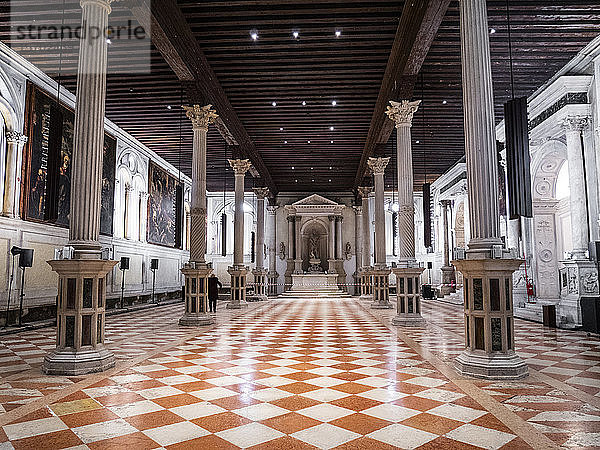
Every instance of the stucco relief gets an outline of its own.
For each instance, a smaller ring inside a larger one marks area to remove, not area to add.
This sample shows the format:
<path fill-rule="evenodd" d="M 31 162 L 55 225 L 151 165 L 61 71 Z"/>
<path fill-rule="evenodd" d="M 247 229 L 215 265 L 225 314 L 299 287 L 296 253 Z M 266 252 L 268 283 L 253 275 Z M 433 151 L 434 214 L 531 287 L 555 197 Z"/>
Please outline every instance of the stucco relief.
<path fill-rule="evenodd" d="M 534 229 L 537 259 L 537 295 L 541 298 L 558 298 L 560 292 L 558 284 L 558 269 L 556 257 L 556 249 L 555 222 L 553 214 L 538 214 L 534 215 Z"/>

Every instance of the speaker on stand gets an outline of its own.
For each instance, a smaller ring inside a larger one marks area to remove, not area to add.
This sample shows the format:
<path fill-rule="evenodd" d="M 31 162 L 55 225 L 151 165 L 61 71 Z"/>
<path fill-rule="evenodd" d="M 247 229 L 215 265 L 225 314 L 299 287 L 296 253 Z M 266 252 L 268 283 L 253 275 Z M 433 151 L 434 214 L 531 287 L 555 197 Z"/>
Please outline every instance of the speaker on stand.
<path fill-rule="evenodd" d="M 121 296 L 120 301 L 120 309 L 123 309 L 124 298 L 125 278 L 125 274 L 126 270 L 129 270 L 129 266 L 130 258 L 128 257 L 121 257 L 120 264 L 120 269 L 122 272 Z"/>
<path fill-rule="evenodd" d="M 22 278 L 21 281 L 20 298 L 19 311 L 18 322 L 18 326 L 22 326 L 22 316 L 24 296 L 25 272 L 26 268 L 32 267 L 33 263 L 33 259 L 34 249 L 19 249 L 19 266 L 21 269 Z"/>
<path fill-rule="evenodd" d="M 159 261 L 157 258 L 153 258 L 152 260 L 151 258 L 151 265 L 150 269 L 151 269 L 153 275 L 152 288 L 152 303 L 155 303 L 155 280 L 156 272 L 158 269 Z"/>

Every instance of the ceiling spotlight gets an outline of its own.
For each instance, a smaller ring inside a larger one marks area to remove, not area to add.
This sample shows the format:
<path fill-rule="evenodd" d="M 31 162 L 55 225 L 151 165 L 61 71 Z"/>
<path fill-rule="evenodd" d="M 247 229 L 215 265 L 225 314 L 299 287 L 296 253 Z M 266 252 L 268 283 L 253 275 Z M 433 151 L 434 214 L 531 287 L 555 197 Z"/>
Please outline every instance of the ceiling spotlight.
<path fill-rule="evenodd" d="M 397 212 L 399 211 L 399 207 L 398 203 L 392 203 L 390 207 L 390 208 L 393 212 Z"/>
<path fill-rule="evenodd" d="M 336 106 L 337 105 L 337 101 L 335 100 L 334 100 L 331 102 L 332 106 Z"/>
<path fill-rule="evenodd" d="M 107 44 L 110 45 L 112 44 L 112 42 L 110 38 L 107 38 L 106 41 Z"/>
<path fill-rule="evenodd" d="M 252 39 L 252 40 L 256 41 L 257 40 L 259 36 L 258 37 L 258 32 L 256 30 L 252 30 L 250 33 L 250 35 Z"/>
<path fill-rule="evenodd" d="M 445 104 L 443 105 L 447 104 L 447 101 L 446 100 L 443 100 L 442 104 Z"/>
<path fill-rule="evenodd" d="M 309 169 L 313 170 L 315 168 L 312 167 Z"/>
<path fill-rule="evenodd" d="M 420 144 L 420 140 L 416 140 L 415 144 L 416 142 L 416 144 Z"/>
<path fill-rule="evenodd" d="M 332 170 L 334 168 L 331 166 L 330 165 L 329 170 Z"/>
<path fill-rule="evenodd" d="M 334 131 L 334 126 L 330 126 L 329 130 L 330 128 L 330 131 Z"/>
<path fill-rule="evenodd" d="M 329 142 L 332 144 L 335 142 L 332 140 Z"/>
<path fill-rule="evenodd" d="M 332 182 L 332 180 L 330 179 L 327 181 Z"/>
<path fill-rule="evenodd" d="M 274 107 L 278 106 L 277 105 L 277 104 L 274 100 L 272 103 L 273 108 Z"/>
<path fill-rule="evenodd" d="M 297 31 L 293 31 L 292 35 L 296 40 L 299 36 L 299 32 Z"/>
<path fill-rule="evenodd" d="M 490 34 L 495 34 L 496 33 L 496 29 L 492 28 L 491 30 L 490 28 Z"/>
<path fill-rule="evenodd" d="M 296 178 L 295 183 L 298 183 L 298 180 Z"/>
<path fill-rule="evenodd" d="M 285 129 L 282 127 L 281 126 L 279 130 L 282 131 Z"/>
<path fill-rule="evenodd" d="M 307 102 L 306 104 L 306 101 L 303 101 L 302 104 L 302 106 L 306 106 Z"/>
<path fill-rule="evenodd" d="M 294 170 L 295 170 L 295 166 L 292 166 L 291 169 Z"/>
<path fill-rule="evenodd" d="M 309 140 L 306 142 L 309 144 L 312 142 Z"/>
<path fill-rule="evenodd" d="M 335 36 L 338 37 L 342 36 L 341 35 L 341 30 L 336 30 L 335 32 Z"/>
<path fill-rule="evenodd" d="M 284 144 L 287 144 L 289 142 L 286 140 L 285 139 Z"/>
<path fill-rule="evenodd" d="M 169 104 L 167 107 L 168 110 L 171 110 L 172 108 L 171 104 L 170 106 Z"/>
<path fill-rule="evenodd" d="M 314 178 L 313 180 L 312 178 L 312 182 L 315 182 Z"/>

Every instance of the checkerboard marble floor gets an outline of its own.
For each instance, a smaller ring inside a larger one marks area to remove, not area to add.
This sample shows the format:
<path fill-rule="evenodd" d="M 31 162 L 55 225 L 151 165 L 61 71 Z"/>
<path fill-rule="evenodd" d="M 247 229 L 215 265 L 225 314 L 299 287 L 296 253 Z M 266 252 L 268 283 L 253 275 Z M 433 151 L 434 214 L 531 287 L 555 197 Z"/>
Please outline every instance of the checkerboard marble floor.
<path fill-rule="evenodd" d="M 163 341 L 120 363 L 118 368 L 107 373 L 75 378 L 43 377 L 33 368 L 25 374 L 58 384 L 51 392 L 41 394 L 36 403 L 23 404 L 0 417 L 0 448 L 126 448 L 138 449 L 319 448 L 376 449 L 407 448 L 550 448 L 554 447 L 592 448 L 598 444 L 600 410 L 578 397 L 597 397 L 588 384 L 568 384 L 574 391 L 562 392 L 542 377 L 511 383 L 495 383 L 461 379 L 447 365 L 462 345 L 460 309 L 437 303 L 425 304 L 424 313 L 429 322 L 425 330 L 394 330 L 389 327 L 390 312 L 373 312 L 353 299 L 279 299 L 234 315 L 221 315 L 218 325 L 207 330 L 181 329 L 173 322 L 152 333 L 126 340 Z M 556 351 L 565 344 L 582 353 L 596 350 L 579 341 L 592 338 L 580 338 L 556 345 Z M 549 382 L 566 384 L 567 379 L 554 378 L 548 373 Z M 546 337 L 538 346 L 551 345 Z M 589 363 L 582 371 L 598 365 Z M 25 378 L 21 389 L 28 389 Z M 580 353 L 569 358 L 580 359 Z"/>

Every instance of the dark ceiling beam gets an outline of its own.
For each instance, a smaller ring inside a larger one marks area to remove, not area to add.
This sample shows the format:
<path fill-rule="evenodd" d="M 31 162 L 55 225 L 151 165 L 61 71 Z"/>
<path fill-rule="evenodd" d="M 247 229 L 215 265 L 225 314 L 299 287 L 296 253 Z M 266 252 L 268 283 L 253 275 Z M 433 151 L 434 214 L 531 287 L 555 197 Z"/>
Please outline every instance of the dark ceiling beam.
<path fill-rule="evenodd" d="M 152 41 L 188 92 L 188 98 L 202 98 L 204 102 L 212 104 L 219 115 L 216 126 L 228 145 L 238 145 L 243 153 L 252 163 L 273 195 L 278 194 L 278 189 L 259 153 L 241 121 L 232 106 L 191 29 L 175 0 L 162 0 L 158 1 L 144 0 L 127 0 L 127 4 L 138 21 L 145 28 L 151 30 Z"/>
<path fill-rule="evenodd" d="M 405 2 L 402 13 L 373 114 L 366 142 L 353 186 L 354 190 L 361 184 L 366 172 L 368 159 L 376 152 L 376 148 L 380 148 L 387 143 L 394 127 L 393 122 L 384 115 L 390 100 L 410 99 L 413 94 L 415 81 L 448 8 L 451 0 L 415 0 Z"/>

